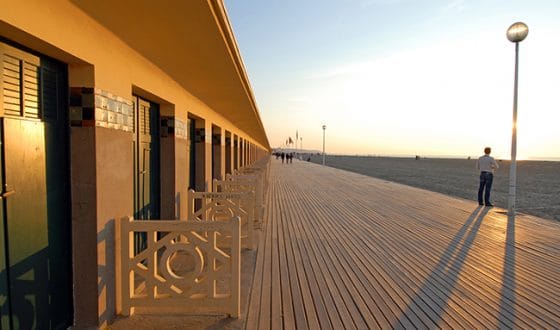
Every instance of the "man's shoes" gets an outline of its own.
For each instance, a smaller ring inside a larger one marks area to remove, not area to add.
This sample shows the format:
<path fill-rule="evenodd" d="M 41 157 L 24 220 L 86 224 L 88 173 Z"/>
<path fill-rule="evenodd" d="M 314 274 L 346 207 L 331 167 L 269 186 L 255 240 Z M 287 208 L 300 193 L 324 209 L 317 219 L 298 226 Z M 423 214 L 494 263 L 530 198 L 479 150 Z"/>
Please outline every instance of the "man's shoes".
<path fill-rule="evenodd" d="M 481 206 L 485 205 L 483 203 L 479 203 L 480 207 Z"/>
<path fill-rule="evenodd" d="M 494 205 L 490 203 L 489 203 L 484 204 L 488 207 L 493 207 Z"/>

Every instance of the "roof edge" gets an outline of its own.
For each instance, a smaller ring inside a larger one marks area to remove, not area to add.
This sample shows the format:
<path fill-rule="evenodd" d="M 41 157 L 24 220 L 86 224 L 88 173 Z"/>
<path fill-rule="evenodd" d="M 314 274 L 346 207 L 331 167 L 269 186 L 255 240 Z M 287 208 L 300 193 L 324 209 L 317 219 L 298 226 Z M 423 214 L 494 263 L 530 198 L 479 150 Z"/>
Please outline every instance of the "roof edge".
<path fill-rule="evenodd" d="M 223 37 L 244 89 L 250 102 L 258 122 L 263 133 L 263 141 L 259 141 L 270 151 L 271 149 L 266 132 L 259 113 L 255 97 L 246 71 L 245 66 L 238 47 L 228 16 L 227 11 L 222 0 L 207 0 L 207 1 Z M 260 137 L 254 137 L 257 139 Z"/>

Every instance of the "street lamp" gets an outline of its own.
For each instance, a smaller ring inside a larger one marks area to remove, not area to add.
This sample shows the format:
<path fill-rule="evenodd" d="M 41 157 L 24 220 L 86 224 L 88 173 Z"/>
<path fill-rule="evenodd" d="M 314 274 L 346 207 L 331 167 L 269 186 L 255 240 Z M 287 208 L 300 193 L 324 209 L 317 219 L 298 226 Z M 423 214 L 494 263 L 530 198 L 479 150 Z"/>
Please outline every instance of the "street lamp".
<path fill-rule="evenodd" d="M 506 34 L 509 41 L 515 43 L 515 63 L 514 86 L 513 115 L 512 133 L 511 156 L 508 202 L 508 219 L 514 220 L 515 216 L 516 172 L 517 130 L 517 109 L 518 87 L 518 66 L 519 42 L 523 41 L 527 36 L 529 31 L 527 25 L 521 22 L 516 22 L 509 27 Z"/>
<path fill-rule="evenodd" d="M 324 167 L 325 163 L 325 135 L 326 125 L 324 125 L 322 126 L 323 132 L 323 153 L 322 164 Z"/>

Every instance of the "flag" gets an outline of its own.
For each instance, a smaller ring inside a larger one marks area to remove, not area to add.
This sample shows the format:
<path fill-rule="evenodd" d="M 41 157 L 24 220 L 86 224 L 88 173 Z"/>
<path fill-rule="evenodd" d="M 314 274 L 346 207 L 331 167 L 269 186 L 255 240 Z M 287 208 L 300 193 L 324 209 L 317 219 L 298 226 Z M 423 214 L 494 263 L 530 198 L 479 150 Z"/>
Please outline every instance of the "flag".
<path fill-rule="evenodd" d="M 298 130 L 296 130 L 296 142 L 298 139 Z"/>

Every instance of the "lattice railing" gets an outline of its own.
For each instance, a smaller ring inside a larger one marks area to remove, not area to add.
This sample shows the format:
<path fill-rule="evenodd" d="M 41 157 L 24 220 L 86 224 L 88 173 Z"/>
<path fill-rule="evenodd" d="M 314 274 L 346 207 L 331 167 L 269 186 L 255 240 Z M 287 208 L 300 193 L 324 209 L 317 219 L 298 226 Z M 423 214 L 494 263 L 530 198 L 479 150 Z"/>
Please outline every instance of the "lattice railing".
<path fill-rule="evenodd" d="M 239 317 L 240 311 L 240 218 L 233 218 L 226 222 L 205 222 L 169 221 L 160 220 L 144 221 L 134 220 L 130 217 L 122 220 L 121 228 L 122 314 L 127 315 L 133 314 L 135 307 L 145 307 L 150 310 L 160 308 L 171 308 L 175 311 L 203 313 L 226 313 L 234 317 Z M 133 247 L 134 233 L 145 233 L 147 237 L 146 248 L 135 254 Z M 222 234 L 230 237 L 228 247 L 217 243 Z"/>
<path fill-rule="evenodd" d="M 262 189 L 259 189 L 258 177 L 254 176 L 246 177 L 242 179 L 237 179 L 238 176 L 232 176 L 228 175 L 226 180 L 223 181 L 213 180 L 213 191 L 222 192 L 250 192 L 254 194 L 254 220 L 256 224 L 260 226 L 263 217 L 264 207 L 262 195 Z"/>
<path fill-rule="evenodd" d="M 251 181 L 256 180 L 255 185 L 255 191 L 256 199 L 258 200 L 256 204 L 264 205 L 266 202 L 266 193 L 267 195 L 270 167 L 270 157 L 263 157 L 253 164 L 251 166 L 243 167 L 236 169 L 233 174 L 226 175 L 226 181 L 236 181 L 249 180 Z"/>
<path fill-rule="evenodd" d="M 252 191 L 234 192 L 196 192 L 190 189 L 188 193 L 187 210 L 188 208 L 187 221 L 228 221 L 235 217 L 239 217 L 241 221 L 241 238 L 242 246 L 253 249 L 255 240 L 254 231 L 254 194 Z M 227 236 L 223 239 L 230 239 Z"/>
<path fill-rule="evenodd" d="M 253 181 L 255 185 L 256 198 L 263 199 L 264 183 L 264 173 L 261 169 L 247 168 L 242 169 L 238 170 L 232 175 L 226 175 L 226 181 L 232 180 L 237 181 L 242 180 Z"/>
<path fill-rule="evenodd" d="M 236 170 L 233 175 L 227 175 L 225 180 L 256 180 L 256 187 L 255 192 L 257 196 L 255 197 L 261 200 L 260 202 L 264 204 L 265 200 L 265 194 L 267 187 L 268 178 L 267 173 L 265 168 L 255 167 L 247 167 Z"/>

